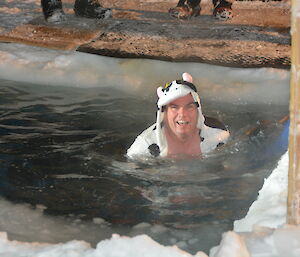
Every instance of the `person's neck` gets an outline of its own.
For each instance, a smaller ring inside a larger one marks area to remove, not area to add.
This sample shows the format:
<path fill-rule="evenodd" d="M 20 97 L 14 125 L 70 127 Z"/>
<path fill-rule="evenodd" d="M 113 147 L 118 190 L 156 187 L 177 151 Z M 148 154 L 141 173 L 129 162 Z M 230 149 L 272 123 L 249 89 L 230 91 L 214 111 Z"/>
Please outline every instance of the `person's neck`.
<path fill-rule="evenodd" d="M 188 145 L 195 140 L 198 136 L 198 131 L 196 131 L 191 134 L 182 135 L 178 136 L 173 133 L 169 131 L 167 131 L 166 134 L 167 138 L 173 142 L 179 145 Z"/>

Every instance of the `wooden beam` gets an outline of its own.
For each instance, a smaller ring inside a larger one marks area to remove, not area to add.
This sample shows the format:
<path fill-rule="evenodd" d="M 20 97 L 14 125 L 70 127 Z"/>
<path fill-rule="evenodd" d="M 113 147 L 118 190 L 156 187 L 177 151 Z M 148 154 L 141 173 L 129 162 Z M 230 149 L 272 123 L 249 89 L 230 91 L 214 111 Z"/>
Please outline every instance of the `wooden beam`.
<path fill-rule="evenodd" d="M 288 209 L 287 222 L 290 224 L 300 224 L 300 0 L 292 0 L 291 34 L 292 36 L 292 58 L 290 90 L 290 119 L 289 142 L 289 164 L 288 187 Z"/>

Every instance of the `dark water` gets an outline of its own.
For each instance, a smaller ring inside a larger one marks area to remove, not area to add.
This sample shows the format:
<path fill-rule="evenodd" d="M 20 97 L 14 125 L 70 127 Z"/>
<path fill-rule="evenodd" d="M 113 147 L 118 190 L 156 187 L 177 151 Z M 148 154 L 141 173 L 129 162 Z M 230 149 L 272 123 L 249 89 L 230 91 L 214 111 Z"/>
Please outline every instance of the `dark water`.
<path fill-rule="evenodd" d="M 88 221 L 96 217 L 102 217 L 114 227 L 130 228 L 138 223 L 160 224 L 169 229 L 168 233 L 175 231 L 184 236 L 187 231 L 192 239 L 196 235 L 202 240 L 181 246 L 188 251 L 207 250 L 219 242 L 220 232 L 232 229 L 232 221 L 244 217 L 251 203 L 255 200 L 264 180 L 275 167 L 280 157 L 287 149 L 287 136 L 284 132 L 285 124 L 278 121 L 288 113 L 288 106 L 218 103 L 203 99 L 203 110 L 206 115 L 218 118 L 227 125 L 231 133 L 231 138 L 228 144 L 200 160 L 173 161 L 169 160 L 153 160 L 146 162 L 134 162 L 126 159 L 126 151 L 137 135 L 155 120 L 155 103 L 150 99 L 142 98 L 106 87 L 89 89 L 34 85 L 0 80 L 0 195 L 14 203 L 29 203 L 33 206 L 42 205 L 46 207 L 44 213 L 48 215 L 72 217 Z M 164 244 L 170 244 L 164 236 L 155 239 Z M 218 236 L 207 235 L 210 230 L 218 231 Z"/>

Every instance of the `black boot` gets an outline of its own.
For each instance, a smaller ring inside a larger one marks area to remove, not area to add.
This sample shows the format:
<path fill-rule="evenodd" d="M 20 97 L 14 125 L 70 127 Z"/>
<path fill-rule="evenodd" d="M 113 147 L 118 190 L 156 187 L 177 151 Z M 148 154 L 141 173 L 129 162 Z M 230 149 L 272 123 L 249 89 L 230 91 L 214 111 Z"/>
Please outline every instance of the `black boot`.
<path fill-rule="evenodd" d="M 89 18 L 94 18 L 99 19 L 108 18 L 112 16 L 112 12 L 111 9 L 107 8 L 103 8 L 97 0 L 76 0 L 75 2 L 74 9 L 75 15 L 84 17 Z"/>
<path fill-rule="evenodd" d="M 233 12 L 231 7 L 234 0 L 213 0 L 214 9 L 213 14 L 217 19 L 222 20 L 227 20 L 232 18 L 233 16 Z"/>
<path fill-rule="evenodd" d="M 169 14 L 173 17 L 181 19 L 187 19 L 192 17 L 193 16 L 199 16 L 201 11 L 200 4 L 201 0 L 179 0 L 177 6 L 174 8 L 170 8 L 169 10 Z"/>
<path fill-rule="evenodd" d="M 58 22 L 65 20 L 65 14 L 62 8 L 62 4 L 61 0 L 41 0 L 41 4 L 44 16 L 46 21 L 55 23 Z"/>
<path fill-rule="evenodd" d="M 190 6 L 188 7 L 192 9 L 192 13 L 191 16 L 199 16 L 200 14 L 201 9 L 200 4 L 201 0 L 187 0 L 187 5 Z"/>

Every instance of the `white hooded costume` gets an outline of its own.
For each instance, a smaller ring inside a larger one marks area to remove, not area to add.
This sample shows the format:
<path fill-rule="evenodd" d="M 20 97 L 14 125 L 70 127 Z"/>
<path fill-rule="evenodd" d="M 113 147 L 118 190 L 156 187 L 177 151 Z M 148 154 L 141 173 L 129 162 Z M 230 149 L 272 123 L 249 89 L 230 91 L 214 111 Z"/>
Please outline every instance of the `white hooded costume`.
<path fill-rule="evenodd" d="M 204 117 L 202 113 L 199 95 L 196 93 L 197 89 L 192 83 L 192 77 L 187 73 L 182 74 L 183 80 L 177 80 L 172 82 L 164 87 L 160 87 L 156 90 L 159 98 L 157 104 L 158 107 L 156 123 L 145 130 L 138 136 L 127 152 L 127 154 L 130 158 L 149 157 L 166 157 L 168 153 L 168 146 L 164 131 L 164 110 L 166 105 L 179 98 L 187 95 L 190 93 L 197 104 L 198 108 L 198 117 L 197 128 L 199 128 L 200 144 L 201 153 L 204 154 L 213 150 L 218 146 L 226 143 L 229 137 L 229 133 L 223 124 L 215 119 Z"/>

